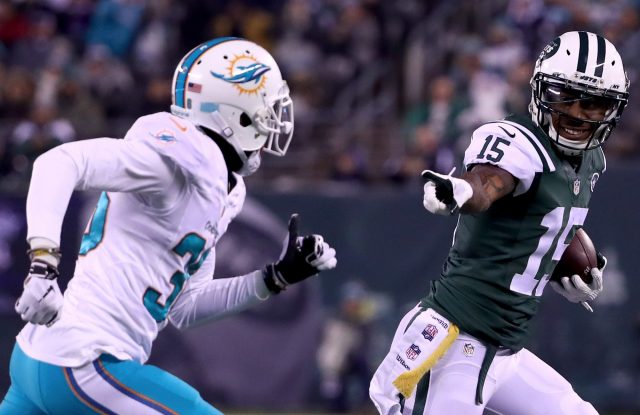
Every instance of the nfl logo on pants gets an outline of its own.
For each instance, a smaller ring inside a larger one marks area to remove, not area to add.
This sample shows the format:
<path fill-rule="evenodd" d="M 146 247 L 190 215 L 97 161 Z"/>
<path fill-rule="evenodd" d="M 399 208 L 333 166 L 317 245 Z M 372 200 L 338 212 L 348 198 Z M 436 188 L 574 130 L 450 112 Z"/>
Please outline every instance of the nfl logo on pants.
<path fill-rule="evenodd" d="M 421 334 L 427 340 L 432 341 L 434 337 L 438 334 L 438 330 L 434 325 L 430 324 L 428 324 Z"/>
<path fill-rule="evenodd" d="M 413 344 L 407 349 L 406 354 L 407 358 L 411 360 L 415 360 L 417 357 L 421 352 L 421 351 L 418 345 Z"/>

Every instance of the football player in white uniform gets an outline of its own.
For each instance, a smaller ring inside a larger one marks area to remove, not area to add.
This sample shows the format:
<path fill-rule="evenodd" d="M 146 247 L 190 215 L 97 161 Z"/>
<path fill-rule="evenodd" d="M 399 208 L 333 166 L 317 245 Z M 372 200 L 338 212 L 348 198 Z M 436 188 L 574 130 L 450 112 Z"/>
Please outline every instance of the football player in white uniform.
<path fill-rule="evenodd" d="M 545 286 L 564 250 L 585 219 L 596 182 L 607 167 L 601 146 L 609 137 L 627 103 L 629 83 L 620 56 L 613 45 L 600 35 L 582 31 L 565 33 L 547 45 L 537 61 L 531 81 L 532 97 L 529 116 L 513 116 L 481 126 L 474 132 L 464 157 L 465 171 L 461 178 L 425 170 L 424 206 L 431 213 L 449 215 L 460 212 L 452 246 L 440 278 L 432 282 L 430 292 L 400 323 L 390 349 L 371 381 L 370 396 L 382 415 L 481 415 L 486 407 L 498 414 L 521 415 L 597 415 L 595 408 L 580 397 L 560 374 L 524 347 Z M 586 306 L 602 291 L 602 274 L 607 260 L 600 254 L 597 266 L 590 270 L 593 281 L 587 285 L 578 275 L 562 277 L 561 283 L 551 282 L 552 288 L 571 301 Z"/>
<path fill-rule="evenodd" d="M 133 414 L 137 415 L 168 414 L 211 415 L 220 413 L 185 382 L 154 366 L 145 365 L 158 332 L 169 323 L 181 328 L 228 315 L 260 302 L 291 285 L 336 265 L 335 251 L 318 235 L 298 236 L 298 215 L 291 216 L 288 235 L 281 257 L 272 264 L 243 276 L 213 280 L 216 243 L 242 208 L 246 193 L 243 177 L 257 171 L 262 152 L 283 156 L 287 151 L 294 127 L 293 108 L 288 88 L 273 57 L 259 45 L 239 38 L 219 38 L 202 44 L 190 51 L 180 62 L 173 77 L 171 113 L 163 112 L 138 118 L 123 140 L 100 138 L 61 145 L 36 159 L 27 201 L 28 241 L 31 266 L 15 309 L 27 323 L 18 336 L 11 360 L 11 386 L 0 406 L 0 414 Z M 63 297 L 57 285 L 61 225 L 73 190 L 99 190 L 103 191 L 83 236 L 74 276 Z"/>

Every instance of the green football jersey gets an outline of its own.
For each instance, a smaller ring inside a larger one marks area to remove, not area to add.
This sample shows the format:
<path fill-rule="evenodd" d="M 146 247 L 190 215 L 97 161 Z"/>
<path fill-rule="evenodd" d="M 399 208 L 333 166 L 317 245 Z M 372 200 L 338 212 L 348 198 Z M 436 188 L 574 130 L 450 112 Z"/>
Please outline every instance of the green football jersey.
<path fill-rule="evenodd" d="M 531 319 L 537 312 L 541 294 L 555 266 L 577 230 L 584 223 L 594 186 L 606 167 L 604 155 L 600 148 L 584 152 L 577 169 L 557 151 L 546 134 L 528 118 L 515 116 L 481 126 L 473 134 L 471 142 L 465 153 L 464 163 L 467 170 L 477 164 L 493 164 L 509 172 L 518 180 L 515 191 L 495 202 L 487 211 L 477 214 L 463 214 L 459 216 L 453 242 L 440 279 L 432 283 L 430 294 L 422 300 L 423 305 L 433 308 L 459 326 L 461 330 L 493 345 L 519 350 L 527 339 L 531 326 Z"/>

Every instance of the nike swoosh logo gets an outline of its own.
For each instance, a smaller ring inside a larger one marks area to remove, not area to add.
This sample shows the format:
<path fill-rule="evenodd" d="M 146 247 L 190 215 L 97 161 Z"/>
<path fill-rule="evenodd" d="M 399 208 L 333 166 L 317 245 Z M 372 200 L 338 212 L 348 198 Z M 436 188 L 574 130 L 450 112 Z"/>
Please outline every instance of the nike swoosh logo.
<path fill-rule="evenodd" d="M 174 118 L 170 118 L 170 119 L 177 127 L 181 132 L 185 132 L 187 131 L 187 127 L 182 125 L 175 120 Z"/>
<path fill-rule="evenodd" d="M 501 128 L 507 135 L 508 136 L 512 138 L 513 138 L 517 135 L 514 133 L 510 133 L 504 128 L 500 126 L 498 127 Z"/>

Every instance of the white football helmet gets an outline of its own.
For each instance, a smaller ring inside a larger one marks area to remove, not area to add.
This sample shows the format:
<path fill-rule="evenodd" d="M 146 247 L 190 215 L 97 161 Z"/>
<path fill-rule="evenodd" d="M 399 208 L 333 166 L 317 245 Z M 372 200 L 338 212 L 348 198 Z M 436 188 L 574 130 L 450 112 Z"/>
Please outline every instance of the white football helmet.
<path fill-rule="evenodd" d="M 237 173 L 244 175 L 252 174 L 258 167 L 260 162 L 260 150 L 279 156 L 285 155 L 292 138 L 294 122 L 292 101 L 289 95 L 289 89 L 273 57 L 262 47 L 252 42 L 240 38 L 227 37 L 210 40 L 198 46 L 185 55 L 176 68 L 173 79 L 171 113 L 190 120 L 196 125 L 213 131 L 229 142 L 240 157 L 244 167 Z"/>
<path fill-rule="evenodd" d="M 614 45 L 600 35 L 583 31 L 573 31 L 562 34 L 545 47 L 536 62 L 533 75 L 530 82 L 532 89 L 532 98 L 529 108 L 533 121 L 542 128 L 562 152 L 569 155 L 578 155 L 583 151 L 599 147 L 606 141 L 617 123 L 628 101 L 629 81 L 623 66 L 622 60 Z M 564 118 L 570 122 L 592 126 L 594 132 L 586 139 L 577 141 L 561 136 L 552 123 L 552 113 Z M 581 108 L 597 108 L 605 117 L 599 120 L 576 118 L 557 108 L 580 100 Z"/>

